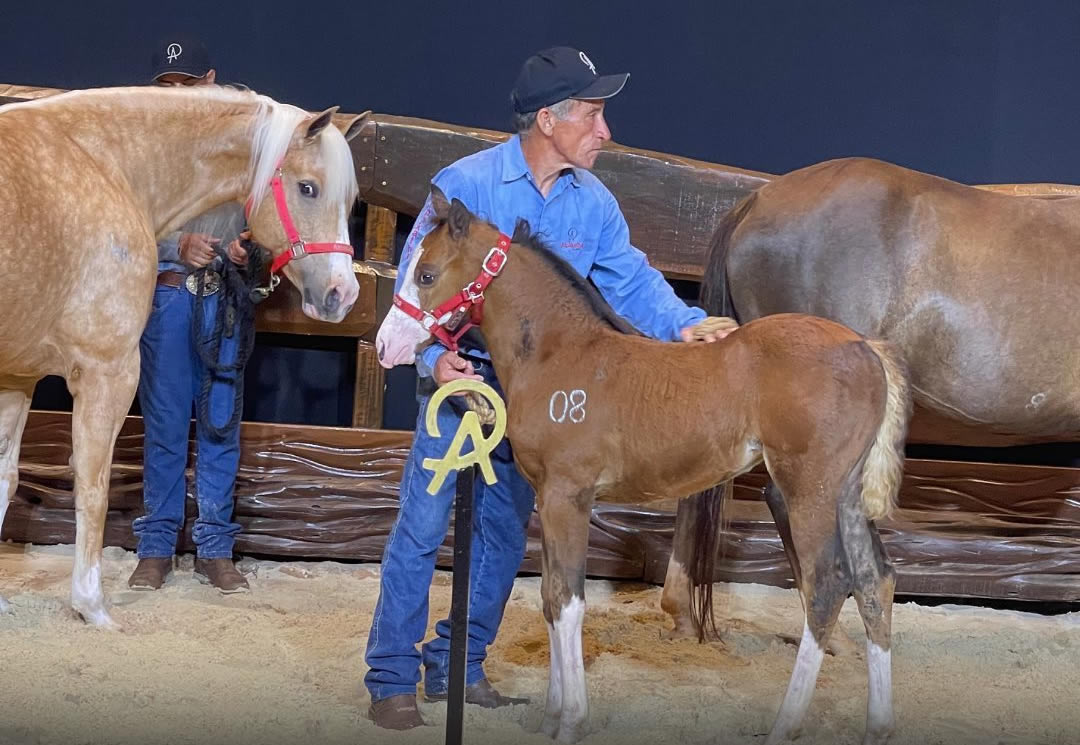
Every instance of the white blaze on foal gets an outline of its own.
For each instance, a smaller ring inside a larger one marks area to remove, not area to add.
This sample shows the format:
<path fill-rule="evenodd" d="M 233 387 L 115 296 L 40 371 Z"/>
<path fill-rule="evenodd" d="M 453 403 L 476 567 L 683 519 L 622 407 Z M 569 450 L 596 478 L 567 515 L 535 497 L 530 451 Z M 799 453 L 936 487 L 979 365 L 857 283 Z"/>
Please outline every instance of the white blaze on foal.
<path fill-rule="evenodd" d="M 381 365 L 388 369 L 398 365 L 414 364 L 416 347 L 428 339 L 431 335 L 414 319 L 395 306 L 391 307 L 380 327 L 376 339 L 377 356 Z M 419 290 L 414 280 L 416 268 L 423 253 L 423 241 L 416 246 L 407 270 L 399 294 L 408 302 L 416 307 L 420 307 Z"/>

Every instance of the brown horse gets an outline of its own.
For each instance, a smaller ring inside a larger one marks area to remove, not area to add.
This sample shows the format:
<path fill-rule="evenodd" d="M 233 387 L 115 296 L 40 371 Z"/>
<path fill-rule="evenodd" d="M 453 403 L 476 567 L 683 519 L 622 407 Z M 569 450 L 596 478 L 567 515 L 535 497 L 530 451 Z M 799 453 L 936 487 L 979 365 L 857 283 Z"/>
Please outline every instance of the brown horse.
<path fill-rule="evenodd" d="M 164 90 L 147 87 L 78 91 L 0 108 L 0 225 L 6 238 L 0 244 L 0 293 L 4 311 L 0 321 L 0 522 L 17 484 L 19 446 L 35 383 L 46 374 L 63 375 L 73 398 L 72 438 L 77 528 L 71 599 L 73 608 L 93 625 L 113 627 L 102 593 L 100 565 L 113 445 L 136 390 L 139 373 L 139 340 L 149 314 L 157 264 L 156 239 L 219 204 L 249 200 L 252 237 L 277 256 L 304 257 L 306 238 L 308 253 L 326 253 L 290 262 L 283 271 L 303 295 L 305 313 L 321 320 L 340 322 L 355 301 L 359 291 L 348 250 L 347 214 L 358 193 L 347 138 L 357 131 L 361 115 L 343 124 L 344 133 L 330 123 L 336 107 L 315 115 L 252 93 L 215 88 Z"/>
<path fill-rule="evenodd" d="M 439 223 L 418 248 L 407 278 L 423 308 L 434 308 L 465 287 L 466 298 L 483 265 L 499 274 L 485 291 L 480 329 L 509 404 L 507 430 L 518 468 L 536 490 L 543 535 L 542 597 L 552 650 L 544 732 L 570 743 L 585 735 L 587 704 L 581 642 L 588 529 L 593 500 L 647 501 L 671 494 L 684 495 L 726 481 L 764 461 L 776 484 L 768 498 L 799 584 L 806 613 L 805 629 L 791 681 L 768 742 L 774 743 L 793 736 L 810 702 L 826 640 L 846 597 L 854 591 L 869 637 L 869 698 L 866 742 L 883 742 L 892 727 L 890 633 L 894 575 L 872 522 L 890 511 L 899 484 L 909 409 L 906 375 L 900 362 L 881 343 L 868 341 L 835 322 L 803 315 L 773 316 L 748 324 L 714 344 L 663 343 L 630 333 L 587 282 L 528 234 L 528 224 L 520 223 L 501 272 L 489 262 L 503 236 L 435 189 L 431 198 Z"/>
<path fill-rule="evenodd" d="M 889 340 L 908 362 L 916 411 L 911 430 L 921 441 L 940 442 L 939 423 L 949 423 L 950 438 L 963 438 L 964 444 L 1007 444 L 1080 438 L 1080 313 L 1075 312 L 1080 288 L 1080 197 L 1015 196 L 965 185 L 879 161 L 859 158 L 821 163 L 778 177 L 742 200 L 725 216 L 715 233 L 701 292 L 707 310 L 747 321 L 775 313 L 802 312 L 833 319 L 866 336 Z M 691 589 L 711 587 L 712 567 L 700 558 L 714 554 L 718 531 L 704 537 L 696 527 L 707 524 L 700 516 L 718 510 L 710 495 L 700 495 L 680 503 L 662 606 L 674 619 L 677 634 L 701 632 L 701 617 L 692 610 Z"/>

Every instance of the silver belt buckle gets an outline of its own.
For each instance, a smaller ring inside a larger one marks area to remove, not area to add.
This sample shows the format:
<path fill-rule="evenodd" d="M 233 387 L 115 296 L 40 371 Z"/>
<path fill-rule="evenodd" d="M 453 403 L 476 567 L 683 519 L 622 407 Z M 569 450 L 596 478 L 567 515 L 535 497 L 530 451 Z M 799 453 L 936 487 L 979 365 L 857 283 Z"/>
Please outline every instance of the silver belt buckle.
<path fill-rule="evenodd" d="M 219 291 L 220 287 L 220 276 L 217 272 L 206 270 L 203 286 L 203 297 L 211 296 Z M 185 279 L 185 286 L 189 293 L 193 295 L 198 295 L 198 279 L 195 273 L 190 273 Z"/>

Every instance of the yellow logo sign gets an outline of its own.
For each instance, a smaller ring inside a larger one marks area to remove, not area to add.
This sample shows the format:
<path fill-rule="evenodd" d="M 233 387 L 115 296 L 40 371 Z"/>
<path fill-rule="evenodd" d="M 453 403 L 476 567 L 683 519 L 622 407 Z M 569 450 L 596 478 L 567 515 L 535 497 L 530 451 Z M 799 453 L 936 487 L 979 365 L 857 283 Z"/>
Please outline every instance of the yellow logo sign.
<path fill-rule="evenodd" d="M 429 402 L 426 414 L 426 426 L 429 436 L 441 437 L 438 427 L 437 414 L 439 407 L 448 396 L 464 391 L 469 391 L 482 397 L 490 403 L 495 413 L 495 424 L 491 434 L 485 438 L 477 413 L 471 410 L 466 412 L 446 454 L 443 458 L 425 458 L 422 465 L 435 474 L 430 482 L 427 490 L 429 494 L 435 494 L 442 485 L 449 472 L 479 465 L 485 482 L 489 485 L 496 484 L 496 477 L 490 462 L 490 454 L 503 438 L 506 425 L 506 411 L 504 402 L 494 389 L 482 382 L 473 380 L 456 380 L 439 388 Z M 471 440 L 472 450 L 466 454 L 461 453 L 466 440 Z"/>

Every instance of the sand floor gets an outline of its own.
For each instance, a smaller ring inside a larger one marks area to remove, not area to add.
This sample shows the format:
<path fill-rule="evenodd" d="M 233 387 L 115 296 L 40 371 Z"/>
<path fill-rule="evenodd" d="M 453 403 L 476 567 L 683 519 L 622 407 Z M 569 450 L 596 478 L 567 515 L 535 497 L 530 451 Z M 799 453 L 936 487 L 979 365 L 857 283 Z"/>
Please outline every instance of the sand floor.
<path fill-rule="evenodd" d="M 12 603 L 12 613 L 0 616 L 1 699 L 0 742 L 78 745 L 373 743 L 442 743 L 446 704 L 421 705 L 430 726 L 402 734 L 379 730 L 366 717 L 369 700 L 362 683 L 364 644 L 378 590 L 378 565 L 244 560 L 253 592 L 228 598 L 193 579 L 189 555 L 159 593 L 135 593 L 125 587 L 136 557 L 120 549 L 106 549 L 104 580 L 114 619 L 125 627 L 122 633 L 99 632 L 76 619 L 67 606 L 72 547 L 0 546 L 0 593 Z M 659 611 L 660 587 L 588 581 L 585 644 L 591 715 L 586 745 L 641 743 L 763 743 L 787 684 L 797 649 L 780 635 L 797 638 L 803 625 L 795 591 L 752 585 L 716 585 L 718 615 L 734 619 L 726 644 L 662 640 L 667 618 Z M 1052 616 L 960 606 L 925 607 L 903 602 L 895 608 L 893 660 L 897 730 L 890 743 L 1010 743 L 1079 743 L 1080 735 L 1080 613 Z M 539 578 L 519 578 L 498 639 L 488 658 L 488 676 L 505 694 L 531 696 L 532 703 L 496 712 L 467 706 L 465 742 L 548 745 L 551 741 L 538 732 L 547 680 L 547 636 L 539 604 Z M 826 658 L 800 743 L 861 743 L 865 717 L 866 683 L 862 625 L 852 599 L 840 618 L 845 631 L 858 645 Z M 450 604 L 450 574 L 439 572 L 432 589 L 432 619 L 442 618 Z"/>

